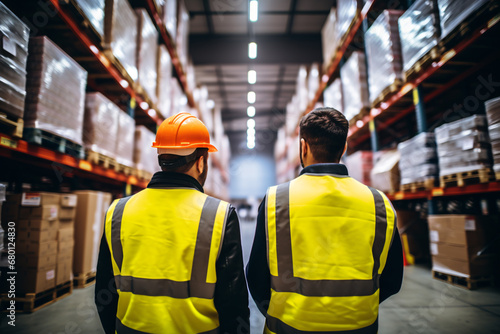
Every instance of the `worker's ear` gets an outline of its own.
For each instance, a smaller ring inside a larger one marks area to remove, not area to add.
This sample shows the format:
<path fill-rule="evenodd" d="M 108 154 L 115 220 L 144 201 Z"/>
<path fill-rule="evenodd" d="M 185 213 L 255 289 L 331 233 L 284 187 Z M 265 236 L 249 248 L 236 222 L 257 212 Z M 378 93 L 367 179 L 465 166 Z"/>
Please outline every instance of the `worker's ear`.
<path fill-rule="evenodd" d="M 205 166 L 205 161 L 203 156 L 201 156 L 197 159 L 196 164 L 197 172 L 200 174 L 202 174 L 204 170 Z"/>
<path fill-rule="evenodd" d="M 301 158 L 304 159 L 309 153 L 308 147 L 309 149 L 309 147 L 304 138 L 301 138 L 300 140 Z"/>
<path fill-rule="evenodd" d="M 347 144 L 348 146 L 347 142 L 346 142 L 343 152 L 341 156 L 341 158 L 344 154 L 345 155 L 347 148 Z"/>

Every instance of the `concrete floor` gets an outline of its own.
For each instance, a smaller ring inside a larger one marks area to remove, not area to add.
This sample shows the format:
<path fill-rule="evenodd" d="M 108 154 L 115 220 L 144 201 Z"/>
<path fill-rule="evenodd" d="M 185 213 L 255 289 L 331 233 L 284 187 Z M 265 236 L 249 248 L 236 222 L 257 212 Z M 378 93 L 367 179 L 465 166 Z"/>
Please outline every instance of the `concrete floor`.
<path fill-rule="evenodd" d="M 470 291 L 452 286 L 432 279 L 429 268 L 408 265 L 405 269 L 405 276 L 402 291 L 383 303 L 380 310 L 380 326 L 379 333 L 397 334 L 404 333 L 446 334 L 475 333 L 500 333 L 500 290 L 492 288 L 485 288 L 474 291 Z M 32 314 L 18 314 L 15 328 L 8 326 L 5 314 L 0 314 L 0 334 L 13 333 L 26 334 L 37 333 L 52 334 L 103 333 L 101 328 L 93 301 L 94 286 L 83 289 L 74 290 L 72 295 L 57 302 Z M 249 255 L 255 227 L 254 223 L 243 221 L 241 225 L 244 257 L 246 262 Z M 252 301 L 251 306 L 251 314 L 252 334 L 262 333 L 264 319 Z"/>

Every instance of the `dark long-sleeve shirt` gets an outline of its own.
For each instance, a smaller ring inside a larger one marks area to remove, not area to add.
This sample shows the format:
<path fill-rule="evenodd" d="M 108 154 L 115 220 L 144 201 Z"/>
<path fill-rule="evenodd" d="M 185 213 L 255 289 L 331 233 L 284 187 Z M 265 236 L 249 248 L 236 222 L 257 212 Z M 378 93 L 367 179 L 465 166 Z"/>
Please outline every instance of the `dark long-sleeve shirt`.
<path fill-rule="evenodd" d="M 214 304 L 218 312 L 220 325 L 220 333 L 249 333 L 249 320 L 248 297 L 243 265 L 239 221 L 235 209 L 230 206 L 219 257 L 216 263 L 217 280 L 215 288 Z M 95 302 L 102 325 L 106 333 L 115 333 L 115 326 L 118 297 L 112 267 L 111 254 L 104 234 L 101 241 L 97 270 L 95 292 Z M 147 188 L 192 188 L 203 192 L 202 186 L 193 178 L 185 174 L 158 172 L 153 177 Z"/>
<path fill-rule="evenodd" d="M 260 205 L 257 220 L 256 231 L 249 261 L 247 267 L 247 277 L 249 289 L 256 304 L 262 314 L 266 315 L 271 295 L 271 282 L 270 273 L 267 260 L 265 223 L 265 197 Z M 386 265 L 380 277 L 380 292 L 379 299 L 380 303 L 400 290 L 403 277 L 403 267 L 402 248 L 397 227 L 389 250 Z M 347 169 L 344 165 L 338 164 L 319 164 L 309 166 L 303 169 L 301 173 L 316 174 L 326 175 L 324 174 L 347 176 Z"/>

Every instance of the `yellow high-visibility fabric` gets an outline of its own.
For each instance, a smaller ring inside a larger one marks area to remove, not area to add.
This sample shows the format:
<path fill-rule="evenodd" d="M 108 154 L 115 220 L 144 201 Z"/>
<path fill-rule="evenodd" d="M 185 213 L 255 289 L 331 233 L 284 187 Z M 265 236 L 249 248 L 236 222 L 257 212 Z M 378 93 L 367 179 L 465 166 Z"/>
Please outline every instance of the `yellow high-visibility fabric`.
<path fill-rule="evenodd" d="M 299 331 L 339 332 L 364 328 L 374 324 L 378 317 L 379 289 L 375 287 L 372 292 L 356 295 L 356 282 L 366 283 L 377 282 L 373 285 L 378 287 L 378 274 L 382 273 L 394 232 L 395 215 L 389 200 L 380 192 L 370 188 L 349 177 L 339 177 L 328 175 L 305 174 L 289 182 L 288 198 L 284 202 L 277 193 L 278 186 L 269 188 L 266 199 L 266 226 L 269 268 L 273 280 L 278 282 L 300 280 L 300 282 L 291 285 L 290 291 L 272 291 L 268 315 Z M 303 283 L 314 285 L 323 280 L 331 281 L 331 286 L 335 287 L 337 281 L 353 281 L 353 294 L 334 296 L 311 296 Z M 280 260 L 287 251 L 283 249 L 283 236 L 288 231 L 279 227 L 289 223 L 289 235 L 292 258 L 291 262 L 293 278 L 288 271 L 287 267 L 279 268 Z M 377 218 L 381 224 L 383 238 L 380 250 L 379 267 L 374 277 L 374 245 Z M 277 221 L 278 211 L 287 206 L 289 213 L 289 222 Z M 386 208 L 380 207 L 377 215 L 375 199 L 377 194 L 379 207 L 382 203 Z M 273 333 L 266 325 L 265 333 Z M 278 244 L 281 240 L 281 252 Z"/>
<path fill-rule="evenodd" d="M 134 279 L 133 285 L 140 280 L 147 281 L 141 288 L 147 289 L 160 284 L 178 283 L 191 292 L 194 284 L 191 280 L 200 224 L 204 207 L 210 197 L 194 189 L 152 189 L 148 188 L 131 197 L 124 206 L 121 220 L 120 241 L 123 252 L 121 265 L 116 263 L 113 240 L 113 216 L 118 204 L 118 200 L 113 203 L 107 213 L 105 229 L 106 237 L 111 254 L 115 278 L 124 277 Z M 150 333 L 199 333 L 213 330 L 219 327 L 218 314 L 214 306 L 213 295 L 209 298 L 189 295 L 182 298 L 169 296 L 167 292 L 156 288 L 160 295 L 148 295 L 118 290 L 119 297 L 117 315 L 122 324 L 134 330 Z M 216 262 L 222 242 L 222 232 L 226 222 L 229 203 L 218 201 L 214 221 L 212 217 L 213 230 L 208 245 L 209 249 L 203 249 L 203 253 L 209 252 L 204 275 L 205 283 L 216 284 Z"/>

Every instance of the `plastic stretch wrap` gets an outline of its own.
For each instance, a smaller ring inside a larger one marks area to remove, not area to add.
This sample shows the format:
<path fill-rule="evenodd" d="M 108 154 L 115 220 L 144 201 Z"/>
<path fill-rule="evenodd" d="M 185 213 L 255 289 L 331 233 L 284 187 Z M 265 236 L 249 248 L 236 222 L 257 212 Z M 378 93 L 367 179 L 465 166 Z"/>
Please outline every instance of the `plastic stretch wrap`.
<path fill-rule="evenodd" d="M 308 96 L 307 73 L 307 67 L 303 65 L 299 67 L 299 71 L 297 76 L 296 89 L 296 99 L 297 107 L 300 111 L 298 112 L 304 112 L 308 105 Z"/>
<path fill-rule="evenodd" d="M 299 108 L 298 98 L 297 95 L 294 95 L 291 101 L 287 104 L 286 109 L 286 118 L 285 123 L 286 131 L 287 135 L 291 135 L 295 132 L 300 113 L 302 109 Z"/>
<path fill-rule="evenodd" d="M 163 14 L 163 21 L 167 31 L 170 35 L 173 40 L 177 39 L 176 38 L 177 32 L 177 0 L 165 0 L 165 2 Z"/>
<path fill-rule="evenodd" d="M 320 80 L 320 73 L 319 66 L 317 63 L 313 63 L 309 71 L 308 76 L 307 82 L 308 98 L 308 104 L 313 101 L 317 92 L 319 88 Z"/>
<path fill-rule="evenodd" d="M 26 88 L 25 127 L 40 129 L 52 133 L 81 145 L 84 114 L 85 92 L 87 77 L 87 72 L 50 40 L 46 36 L 30 38 L 28 64 L 27 68 L 28 76 Z"/>
<path fill-rule="evenodd" d="M 100 93 L 89 93 L 86 97 L 85 108 L 84 143 L 86 148 L 112 158 L 116 158 L 116 150 L 118 137 L 119 121 L 119 116 L 122 110 L 112 102 Z"/>
<path fill-rule="evenodd" d="M 28 52 L 29 35 L 29 31 L 28 27 L 0 2 L 0 111 L 4 111 L 16 117 L 23 117 L 26 92 L 26 68 Z"/>
<path fill-rule="evenodd" d="M 104 28 L 105 6 L 105 0 L 76 0 L 77 5 L 83 12 L 94 28 L 97 33 L 102 37 L 104 34 Z"/>
<path fill-rule="evenodd" d="M 116 159 L 118 163 L 131 167 L 133 167 L 134 143 L 135 120 L 126 113 L 124 111 L 120 110 L 118 118 L 118 139 L 116 142 Z"/>
<path fill-rule="evenodd" d="M 329 65 L 336 51 L 338 46 L 337 29 L 337 21 L 336 10 L 333 6 L 330 11 L 330 12 L 321 31 L 322 35 L 323 64 Z"/>
<path fill-rule="evenodd" d="M 489 0 L 476 0 L 472 1 L 454 0 L 437 0 L 439 11 L 441 30 L 442 31 L 441 36 L 443 38 L 445 37 L 452 31 L 463 21 L 471 14 L 477 10 L 485 4 L 489 2 Z"/>
<path fill-rule="evenodd" d="M 494 162 L 494 169 L 496 173 L 500 172 L 500 97 L 498 98 L 492 99 L 485 102 L 485 106 L 488 124 L 489 136 L 491 140 L 492 150 L 492 154 Z"/>
<path fill-rule="evenodd" d="M 187 99 L 179 83 L 176 78 L 171 78 L 171 92 L 170 90 L 171 96 L 171 114 L 173 115 L 178 113 L 184 110 L 187 106 Z"/>
<path fill-rule="evenodd" d="M 436 139 L 438 145 L 440 176 L 483 169 L 492 167 L 491 158 L 491 146 L 486 128 L 487 124 L 486 117 L 482 115 L 475 115 L 450 123 L 445 124 L 435 129 Z"/>
<path fill-rule="evenodd" d="M 362 52 L 357 51 L 352 53 L 352 54 L 347 61 L 342 67 L 340 71 L 343 90 L 344 113 L 346 118 L 349 120 L 358 115 L 362 109 L 370 107 L 368 95 L 369 95 L 367 82 L 365 56 Z"/>
<path fill-rule="evenodd" d="M 399 166 L 401 177 L 401 184 L 404 185 L 416 182 L 421 182 L 431 178 L 437 179 L 438 173 L 438 167 L 436 146 L 435 133 L 421 133 L 408 140 L 398 144 L 398 149 L 400 156 Z"/>
<path fill-rule="evenodd" d="M 118 0 L 106 0 L 105 33 L 105 44 L 111 48 L 113 54 L 119 61 L 134 82 L 138 78 L 137 63 L 137 57 L 136 53 L 137 49 L 138 19 L 136 13 L 131 7 L 128 1 Z"/>
<path fill-rule="evenodd" d="M 370 102 L 373 102 L 383 91 L 397 80 L 402 80 L 402 65 L 401 46 L 398 25 L 398 20 L 404 11 L 389 10 L 385 10 L 374 22 L 365 35 L 365 43 L 368 60 L 368 74 L 370 98 Z"/>
<path fill-rule="evenodd" d="M 187 67 L 185 68 L 186 74 L 186 79 L 187 85 L 192 91 L 196 86 L 196 82 L 195 69 L 191 59 L 189 59 Z"/>
<path fill-rule="evenodd" d="M 403 70 L 408 71 L 415 63 L 438 43 L 440 35 L 439 17 L 436 0 L 418 0 L 398 19 L 403 61 Z"/>
<path fill-rule="evenodd" d="M 363 6 L 363 0 L 337 0 L 337 37 L 340 41 L 348 31 L 351 25 L 357 14 Z"/>
<path fill-rule="evenodd" d="M 175 38 L 176 42 L 177 50 L 180 62 L 185 70 L 186 70 L 188 63 L 188 55 L 189 33 L 189 13 L 186 7 L 184 0 L 179 0 L 178 3 L 177 33 Z"/>
<path fill-rule="evenodd" d="M 400 174 L 398 165 L 400 158 L 400 153 L 396 150 L 392 150 L 390 151 L 382 152 L 374 166 L 371 172 L 371 186 L 379 190 L 386 192 L 396 191 L 399 189 L 400 179 Z"/>
<path fill-rule="evenodd" d="M 343 112 L 342 86 L 341 80 L 337 77 L 323 92 L 324 105 L 327 107 L 331 107 L 336 109 L 341 112 Z"/>
<path fill-rule="evenodd" d="M 155 140 L 156 135 L 144 126 L 140 125 L 135 127 L 135 133 L 134 160 L 135 168 L 146 171 L 152 174 L 160 170 L 158 162 L 157 153 L 157 149 L 150 147 Z"/>
<path fill-rule="evenodd" d="M 157 87 L 157 93 L 158 101 L 157 106 L 159 110 L 163 117 L 168 118 L 171 114 L 171 109 L 172 105 L 170 87 L 171 87 L 172 73 L 172 64 L 170 55 L 165 45 L 161 44 L 158 48 L 158 65 L 157 78 L 158 82 Z"/>
<path fill-rule="evenodd" d="M 138 19 L 138 40 L 137 57 L 138 81 L 142 87 L 155 105 L 157 102 L 157 51 L 159 34 L 148 13 L 145 9 L 137 9 L 136 11 Z"/>
<path fill-rule="evenodd" d="M 373 168 L 373 153 L 370 151 L 359 151 L 345 157 L 345 164 L 348 169 L 349 175 L 355 179 L 367 185 L 371 185 L 371 177 L 370 173 Z"/>

